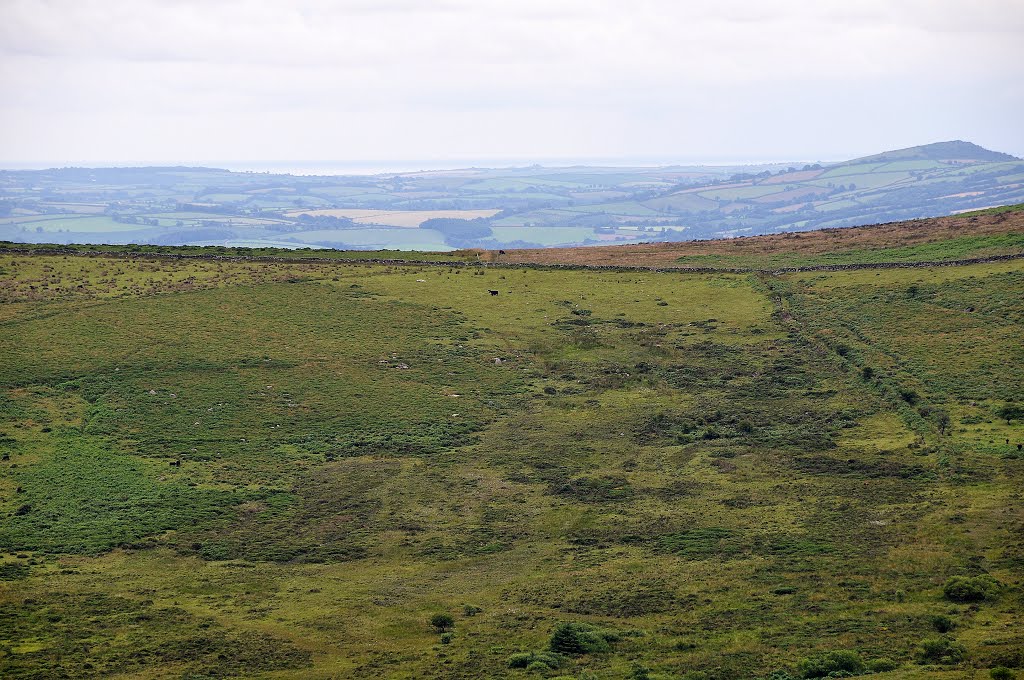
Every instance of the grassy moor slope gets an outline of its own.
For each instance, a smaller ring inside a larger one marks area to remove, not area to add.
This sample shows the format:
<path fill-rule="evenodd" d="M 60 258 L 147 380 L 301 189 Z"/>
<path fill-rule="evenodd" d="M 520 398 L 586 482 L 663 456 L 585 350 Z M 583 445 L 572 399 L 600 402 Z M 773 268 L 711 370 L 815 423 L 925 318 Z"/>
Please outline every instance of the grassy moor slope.
<path fill-rule="evenodd" d="M 731 267 L 767 269 L 842 264 L 957 260 L 1024 253 L 1024 204 L 954 216 L 866 226 L 724 240 L 659 243 L 583 248 L 513 250 L 497 256 L 496 261 L 541 264 L 622 265 L 658 268 L 685 267 Z"/>
<path fill-rule="evenodd" d="M 1006 212 L 821 233 L 704 243 L 554 251 L 510 251 L 499 266 L 383 264 L 347 259 L 182 259 L 9 250 L 0 256 L 0 672 L 3 678 L 271 678 L 785 680 L 870 674 L 880 679 L 979 680 L 996 668 L 1024 669 L 1024 410 L 1024 259 L 934 268 L 766 273 L 564 269 L 514 266 L 522 261 L 676 266 L 696 256 L 770 271 L 780 263 L 866 257 L 968 256 L 1019 251 L 1020 213 Z"/>

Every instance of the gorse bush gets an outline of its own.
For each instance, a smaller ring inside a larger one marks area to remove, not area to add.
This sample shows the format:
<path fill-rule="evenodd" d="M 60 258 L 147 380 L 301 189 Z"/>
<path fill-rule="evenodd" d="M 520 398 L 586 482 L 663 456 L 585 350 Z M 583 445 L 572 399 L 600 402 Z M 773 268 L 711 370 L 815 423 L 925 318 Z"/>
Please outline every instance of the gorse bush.
<path fill-rule="evenodd" d="M 533 652 L 524 652 L 511 655 L 507 660 L 507 664 L 509 668 L 538 670 L 538 666 L 543 667 L 539 670 L 552 670 L 557 669 L 563 666 L 565 659 L 556 653 L 545 651 L 535 651 Z"/>
<path fill-rule="evenodd" d="M 619 637 L 615 632 L 600 629 L 589 624 L 574 622 L 566 622 L 558 625 L 553 632 L 549 644 L 550 650 L 558 654 L 573 655 L 579 655 L 611 651 L 610 643 L 618 641 Z"/>
<path fill-rule="evenodd" d="M 931 624 L 936 631 L 940 633 L 946 633 L 952 630 L 955 626 L 954 621 L 949 617 L 945 615 L 936 615 L 931 617 Z"/>
<path fill-rule="evenodd" d="M 801 678 L 843 677 L 834 674 L 841 672 L 851 674 L 858 674 L 864 672 L 865 666 L 858 653 L 847 650 L 831 651 L 803 659 L 798 664 L 798 668 Z"/>
<path fill-rule="evenodd" d="M 932 663 L 939 664 L 956 664 L 966 659 L 966 650 L 964 646 L 947 637 L 936 637 L 922 640 L 915 653 L 916 660 L 922 664 Z"/>
<path fill-rule="evenodd" d="M 886 657 L 883 657 L 871 660 L 866 663 L 867 670 L 873 673 L 878 673 L 891 671 L 897 669 L 899 665 L 894 661 Z"/>
<path fill-rule="evenodd" d="M 983 601 L 994 596 L 998 587 L 993 579 L 987 576 L 971 577 L 956 576 L 947 580 L 943 588 L 943 595 L 949 600 L 962 603 Z"/>

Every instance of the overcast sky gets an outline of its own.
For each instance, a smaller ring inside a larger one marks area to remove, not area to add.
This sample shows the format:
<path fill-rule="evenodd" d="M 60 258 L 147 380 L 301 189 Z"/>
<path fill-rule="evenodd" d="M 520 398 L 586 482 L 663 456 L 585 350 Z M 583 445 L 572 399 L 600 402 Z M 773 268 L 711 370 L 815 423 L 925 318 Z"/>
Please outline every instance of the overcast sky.
<path fill-rule="evenodd" d="M 820 160 L 831 160 L 940 140 L 963 139 L 1024 156 L 1024 0 L 227 0 L 0 0 L 0 164 L 39 160 L 51 163 L 238 160 L 495 159 Z"/>

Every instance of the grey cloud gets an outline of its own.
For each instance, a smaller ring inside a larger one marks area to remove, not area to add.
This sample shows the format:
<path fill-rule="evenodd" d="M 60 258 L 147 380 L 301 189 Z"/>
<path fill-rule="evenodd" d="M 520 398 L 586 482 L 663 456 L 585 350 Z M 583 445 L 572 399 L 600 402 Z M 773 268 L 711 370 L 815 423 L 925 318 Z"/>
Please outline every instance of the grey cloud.
<path fill-rule="evenodd" d="M 526 152 L 543 156 L 715 152 L 722 155 L 857 146 L 874 135 L 880 142 L 926 131 L 931 135 L 979 139 L 987 134 L 1002 150 L 1024 152 L 1024 135 L 1011 112 L 1022 104 L 1024 4 L 1008 0 L 862 0 L 853 4 L 799 0 L 517 0 L 380 1 L 275 0 L 0 0 L 0 80 L 6 89 L 0 112 L 4 156 L 57 158 L 67 148 L 102 159 L 145 150 L 149 157 L 229 158 L 249 154 L 294 158 L 423 157 L 460 150 L 504 157 Z M 145 132 L 170 127 L 191 131 L 180 139 Z M 120 126 L 125 135 L 107 136 L 106 125 Z"/>

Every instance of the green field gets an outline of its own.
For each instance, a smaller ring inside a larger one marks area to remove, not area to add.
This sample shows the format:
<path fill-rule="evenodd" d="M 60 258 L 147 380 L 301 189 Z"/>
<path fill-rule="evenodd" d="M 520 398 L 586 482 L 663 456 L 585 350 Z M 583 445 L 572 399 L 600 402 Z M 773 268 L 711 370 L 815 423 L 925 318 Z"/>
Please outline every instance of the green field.
<path fill-rule="evenodd" d="M 980 258 L 992 256 L 1024 253 L 1024 233 L 1010 233 L 990 236 L 966 236 L 947 240 L 908 246 L 869 249 L 860 248 L 817 254 L 805 254 L 794 252 L 769 255 L 692 255 L 677 258 L 676 263 L 688 266 L 730 268 L 775 268 L 854 264 L 937 262 Z"/>
<path fill-rule="evenodd" d="M 18 227 L 33 231 L 40 231 L 45 233 L 66 232 L 80 233 L 85 232 L 118 232 L 138 230 L 141 226 L 134 224 L 118 223 L 108 217 L 85 215 L 70 215 L 65 217 L 55 218 L 48 217 L 36 220 L 22 220 L 18 221 Z"/>
<path fill-rule="evenodd" d="M 595 238 L 594 229 L 582 227 L 510 227 L 493 227 L 494 237 L 503 242 L 521 241 L 545 246 L 581 243 L 586 240 Z"/>
<path fill-rule="evenodd" d="M 881 678 L 982 679 L 995 667 L 1024 668 L 1024 543 L 1022 415 L 1000 416 L 1024 399 L 1024 265 L 1019 261 L 946 268 L 791 274 L 786 276 L 389 266 L 352 262 L 170 260 L 35 254 L 28 250 L 0 255 L 0 676 L 9 678 L 106 677 L 747 679 L 818 677 L 844 667 Z M 1013 244 L 968 237 L 898 252 L 904 258 L 964 255 Z"/>

